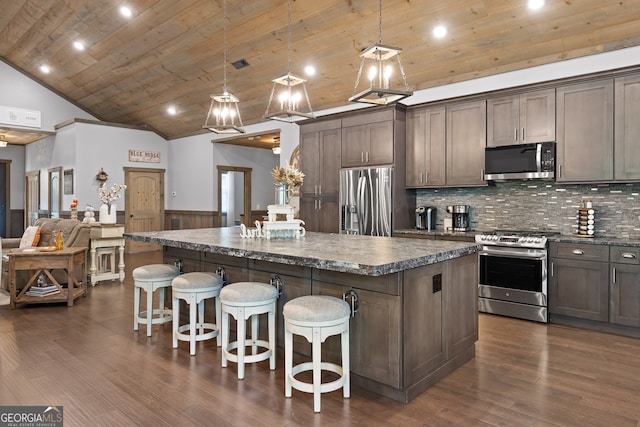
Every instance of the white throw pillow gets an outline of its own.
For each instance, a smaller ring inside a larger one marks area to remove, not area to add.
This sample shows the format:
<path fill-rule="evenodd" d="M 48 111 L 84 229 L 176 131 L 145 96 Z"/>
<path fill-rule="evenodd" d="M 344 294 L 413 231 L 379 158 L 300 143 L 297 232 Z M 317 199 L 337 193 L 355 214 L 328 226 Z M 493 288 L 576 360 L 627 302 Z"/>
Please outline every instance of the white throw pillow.
<path fill-rule="evenodd" d="M 22 248 L 37 246 L 40 238 L 40 226 L 29 226 L 25 231 L 21 239 L 19 247 Z"/>

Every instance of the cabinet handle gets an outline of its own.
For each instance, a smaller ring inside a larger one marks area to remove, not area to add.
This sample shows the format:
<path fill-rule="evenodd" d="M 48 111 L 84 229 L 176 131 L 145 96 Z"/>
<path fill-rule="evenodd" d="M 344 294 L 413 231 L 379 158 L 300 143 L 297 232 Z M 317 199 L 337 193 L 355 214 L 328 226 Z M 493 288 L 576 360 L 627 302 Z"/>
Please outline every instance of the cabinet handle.
<path fill-rule="evenodd" d="M 615 266 L 612 270 L 612 283 L 615 284 L 616 282 L 616 270 Z"/>
<path fill-rule="evenodd" d="M 366 152 L 366 162 L 369 163 L 369 152 Z"/>
<path fill-rule="evenodd" d="M 320 198 L 318 201 L 318 209 L 321 210 L 322 208 L 322 201 Z"/>
<path fill-rule="evenodd" d="M 525 128 L 522 128 L 522 139 L 520 140 L 524 141 L 525 139 Z"/>
<path fill-rule="evenodd" d="M 514 141 L 517 141 L 518 139 L 518 130 L 516 127 L 514 130 Z"/>
<path fill-rule="evenodd" d="M 361 163 L 364 163 L 365 162 L 364 157 L 364 152 L 361 152 Z"/>
<path fill-rule="evenodd" d="M 551 262 L 551 277 L 555 276 L 554 275 L 554 264 L 555 263 Z"/>
<path fill-rule="evenodd" d="M 584 253 L 584 251 L 579 249 L 576 249 L 572 250 L 572 252 L 574 255 L 583 255 Z"/>
<path fill-rule="evenodd" d="M 483 180 L 484 180 L 484 169 L 481 169 L 481 175 L 480 179 Z"/>
<path fill-rule="evenodd" d="M 562 176 L 562 165 L 559 165 L 558 168 L 559 168 L 559 172 L 558 177 L 561 178 Z"/>
<path fill-rule="evenodd" d="M 322 187 L 320 184 L 318 187 L 318 195 L 322 195 Z"/>
<path fill-rule="evenodd" d="M 420 183 L 421 183 L 425 182 L 423 180 L 423 173 L 420 173 L 420 180 L 419 178 Z"/>
<path fill-rule="evenodd" d="M 223 286 L 227 285 L 228 283 L 228 279 L 227 274 L 223 266 L 219 266 L 215 271 L 215 274 L 219 276 L 223 279 Z"/>
<path fill-rule="evenodd" d="M 284 281 L 276 274 L 273 274 L 270 279 L 270 285 L 273 286 L 277 289 L 279 298 L 283 293 Z"/>
<path fill-rule="evenodd" d="M 316 200 L 318 199 L 314 200 L 314 209 L 316 210 L 318 209 L 317 204 L 318 200 Z"/>
<path fill-rule="evenodd" d="M 429 171 L 426 172 L 425 183 L 427 183 L 429 182 Z"/>
<path fill-rule="evenodd" d="M 350 290 L 344 293 L 343 294 L 343 300 L 347 302 L 350 306 L 351 310 L 351 317 L 355 317 L 355 313 L 358 311 L 359 307 L 359 299 L 357 294 L 354 290 Z"/>
<path fill-rule="evenodd" d="M 633 253 L 624 253 L 620 256 L 622 256 L 622 258 L 631 259 L 636 259 L 636 255 Z"/>

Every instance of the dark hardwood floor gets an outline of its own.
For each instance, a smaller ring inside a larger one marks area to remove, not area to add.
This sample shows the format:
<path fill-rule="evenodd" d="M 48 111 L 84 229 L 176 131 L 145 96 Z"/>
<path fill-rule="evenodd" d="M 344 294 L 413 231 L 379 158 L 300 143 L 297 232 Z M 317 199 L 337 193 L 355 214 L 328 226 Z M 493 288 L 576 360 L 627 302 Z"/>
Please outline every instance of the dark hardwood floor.
<path fill-rule="evenodd" d="M 154 326 L 152 337 L 147 339 L 144 328 L 134 333 L 132 316 L 133 298 L 131 271 L 136 266 L 161 260 L 160 253 L 126 255 L 127 275 L 126 283 L 104 282 L 89 290 L 88 297 L 78 299 L 74 307 L 59 305 L 22 306 L 13 311 L 7 306 L 0 307 L 0 405 L 63 405 L 65 426 L 232 426 L 292 426 L 296 425 L 339 426 L 465 426 L 488 425 L 515 426 L 640 426 L 640 340 L 595 332 L 480 314 L 480 334 L 475 358 L 428 390 L 409 404 L 402 404 L 353 387 L 350 399 L 343 399 L 340 390 L 322 396 L 322 413 L 313 414 L 312 395 L 295 391 L 290 399 L 284 398 L 283 361 L 280 351 L 277 371 L 268 371 L 268 362 L 248 366 L 245 379 L 239 382 L 234 363 L 227 369 L 220 368 L 220 353 L 213 340 L 197 344 L 197 356 L 189 356 L 188 343 L 181 343 L 177 351 L 171 347 L 171 325 Z"/>

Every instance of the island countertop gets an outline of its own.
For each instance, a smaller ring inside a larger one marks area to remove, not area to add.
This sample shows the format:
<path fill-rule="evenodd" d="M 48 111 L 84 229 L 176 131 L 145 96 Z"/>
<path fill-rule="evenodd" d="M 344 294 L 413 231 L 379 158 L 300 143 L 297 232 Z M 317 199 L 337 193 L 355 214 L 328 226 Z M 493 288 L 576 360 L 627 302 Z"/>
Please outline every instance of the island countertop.
<path fill-rule="evenodd" d="M 223 228 L 193 229 L 150 232 L 124 233 L 125 239 L 191 250 L 204 251 L 232 256 L 355 274 L 377 276 L 399 272 L 413 268 L 449 260 L 477 252 L 481 248 L 477 243 L 383 237 L 363 236 L 308 232 L 298 239 L 282 239 L 246 238 L 240 237 L 240 227 L 227 227 Z"/>

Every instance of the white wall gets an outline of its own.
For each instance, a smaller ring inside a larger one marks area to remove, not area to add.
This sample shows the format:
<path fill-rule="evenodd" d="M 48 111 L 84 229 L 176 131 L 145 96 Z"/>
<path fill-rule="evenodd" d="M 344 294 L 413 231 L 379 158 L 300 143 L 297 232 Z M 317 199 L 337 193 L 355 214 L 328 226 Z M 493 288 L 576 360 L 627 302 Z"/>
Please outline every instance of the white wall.
<path fill-rule="evenodd" d="M 42 123 L 41 129 L 47 131 L 54 131 L 56 125 L 72 118 L 97 119 L 83 110 L 82 110 L 7 64 L 0 60 L 0 105 L 11 107 L 40 111 Z M 45 82 L 47 77 L 42 77 Z"/>
<path fill-rule="evenodd" d="M 124 167 L 131 167 L 168 169 L 168 158 L 165 140 L 153 132 L 140 130 L 84 123 L 74 123 L 60 128 L 56 135 L 27 145 L 26 150 L 26 171 L 41 170 L 41 209 L 48 209 L 48 168 L 61 166 L 63 170 L 74 169 L 74 192 L 70 195 L 63 195 L 63 211 L 68 211 L 72 199 L 78 199 L 78 209 L 82 212 L 88 204 L 98 209 L 101 203 L 97 192 L 102 182 L 96 180 L 95 176 L 102 168 L 109 174 L 107 184 L 109 188 L 113 183 L 124 184 Z M 129 162 L 128 157 L 128 149 L 134 149 L 160 152 L 161 163 L 151 163 Z M 117 202 L 118 210 L 125 210 L 124 197 Z"/>

